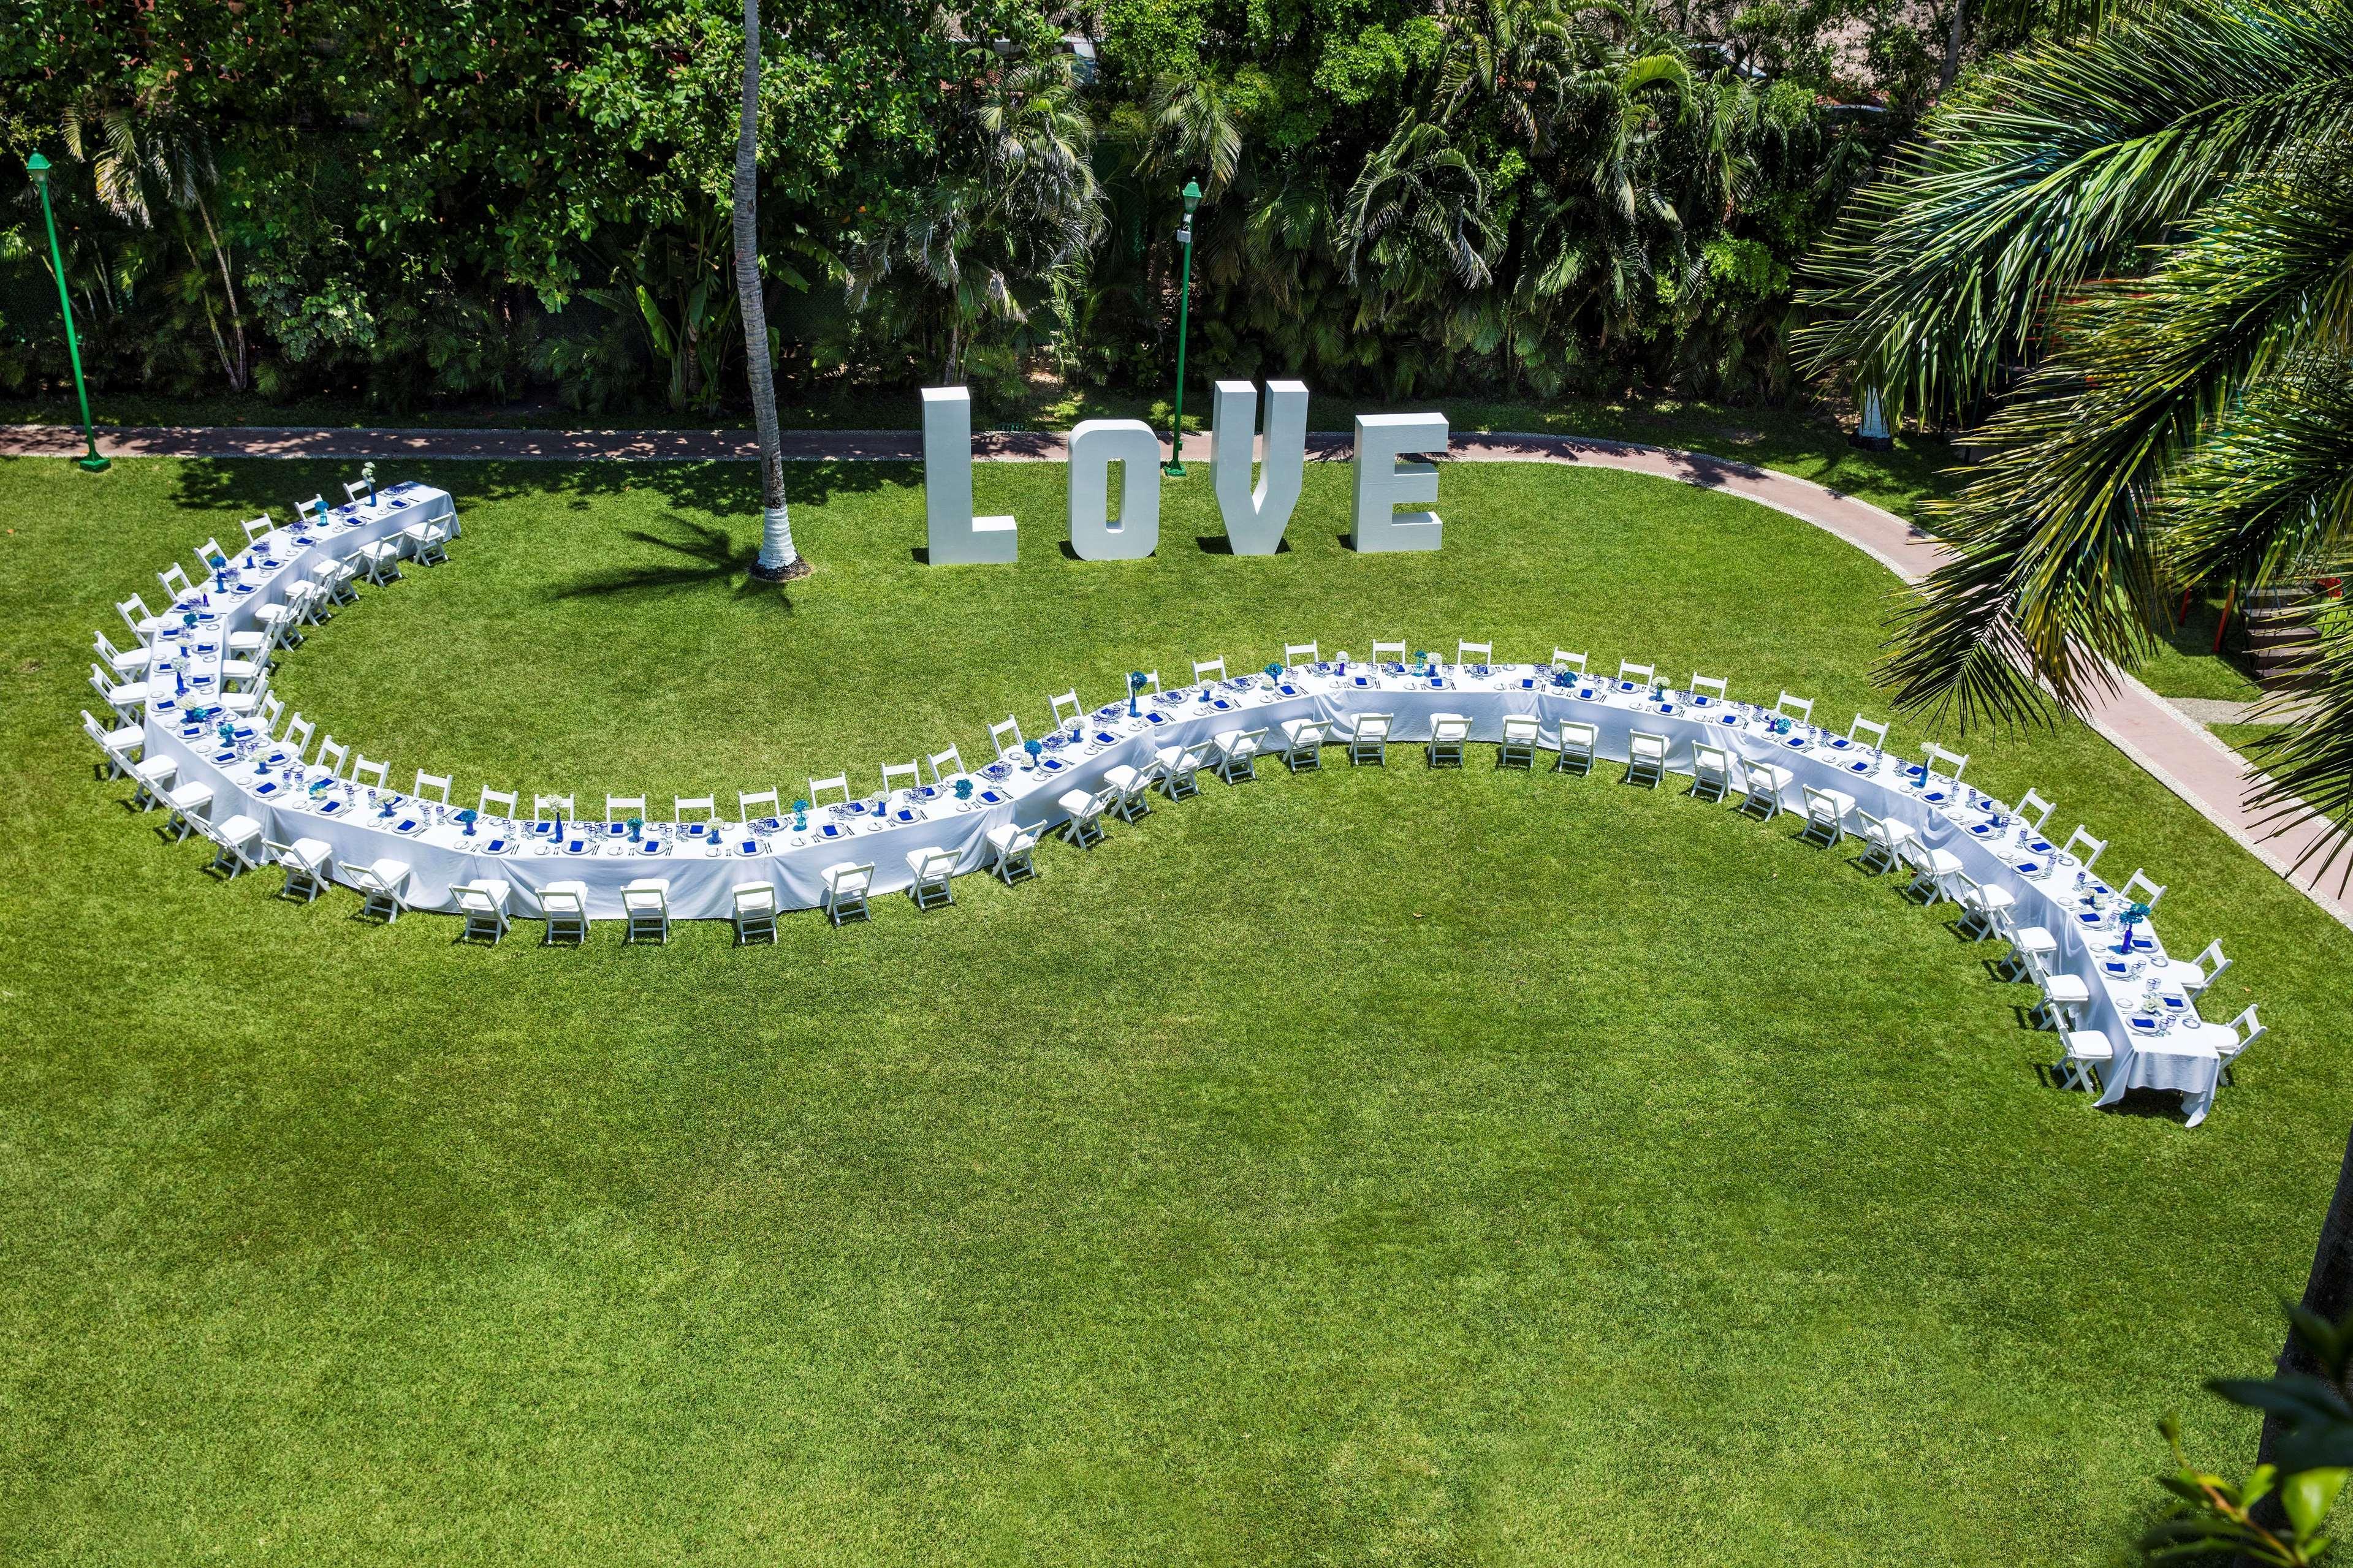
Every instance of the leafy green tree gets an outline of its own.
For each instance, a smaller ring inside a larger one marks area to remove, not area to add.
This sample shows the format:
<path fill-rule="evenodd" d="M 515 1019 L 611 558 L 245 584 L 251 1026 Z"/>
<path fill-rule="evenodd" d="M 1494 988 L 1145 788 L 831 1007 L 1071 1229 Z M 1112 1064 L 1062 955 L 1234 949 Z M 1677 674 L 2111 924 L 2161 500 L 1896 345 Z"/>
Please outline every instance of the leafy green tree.
<path fill-rule="evenodd" d="M 2335 419 L 2347 405 L 2353 306 L 2353 11 L 2337 0 L 2186 0 L 2118 18 L 2091 37 L 2032 48 L 1991 68 L 1933 115 L 1887 178 L 1864 191 L 1822 254 L 1812 302 L 1831 316 L 1810 338 L 1810 359 L 1930 417 L 1966 416 L 2000 396 L 1971 439 L 1988 453 L 1939 524 L 1957 554 L 1905 614 L 1884 671 L 1904 703 L 1978 721 L 2032 717 L 2049 691 L 2076 705 L 2149 654 L 2184 589 L 2305 582 L 2342 572 L 2353 522 L 2353 468 Z M 2342 624 L 2325 612 L 2308 630 L 2306 672 L 2319 701 L 2271 751 L 2273 804 L 2301 794 L 2344 828 L 2353 826 L 2353 668 Z"/>

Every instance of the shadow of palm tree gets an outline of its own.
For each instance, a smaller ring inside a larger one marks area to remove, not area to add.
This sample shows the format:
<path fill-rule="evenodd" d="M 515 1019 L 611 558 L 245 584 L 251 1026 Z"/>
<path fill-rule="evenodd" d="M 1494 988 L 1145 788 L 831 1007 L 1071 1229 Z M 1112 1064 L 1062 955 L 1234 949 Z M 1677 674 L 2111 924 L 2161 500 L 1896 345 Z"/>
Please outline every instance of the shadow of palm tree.
<path fill-rule="evenodd" d="M 621 570 L 579 579 L 551 590 L 554 598 L 607 597 L 670 593 L 733 583 L 734 598 L 774 600 L 787 615 L 793 610 L 790 595 L 776 586 L 753 581 L 747 572 L 752 552 L 737 545 L 727 529 L 671 514 L 665 521 L 677 531 L 670 536 L 641 530 L 629 530 L 625 538 L 669 552 L 676 559 L 667 563 Z"/>

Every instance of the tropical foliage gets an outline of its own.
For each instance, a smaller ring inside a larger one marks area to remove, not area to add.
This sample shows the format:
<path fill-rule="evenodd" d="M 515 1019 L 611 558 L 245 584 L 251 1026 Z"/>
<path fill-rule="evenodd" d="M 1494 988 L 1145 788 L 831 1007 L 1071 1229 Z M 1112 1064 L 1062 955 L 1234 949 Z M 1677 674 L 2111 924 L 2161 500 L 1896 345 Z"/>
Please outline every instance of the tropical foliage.
<path fill-rule="evenodd" d="M 1113 385 L 1159 383 L 1171 355 L 1177 191 L 1192 177 L 1210 192 L 1198 227 L 1195 361 L 1211 374 L 1279 367 L 1337 390 L 1593 390 L 1639 383 L 1750 395 L 1786 387 L 1792 268 L 1874 154 L 1927 100 L 1957 8 L 1868 0 L 1655 6 L 1651 0 L 1113 0 L 1050 16 L 1032 0 L 946 9 L 920 0 L 816 0 L 767 16 L 757 127 L 760 274 L 779 378 L 802 386 L 971 379 L 987 397 L 1043 369 Z M 175 0 L 25 0 L 0 33 L 0 153 L 52 159 L 69 280 L 100 388 L 328 395 L 391 407 L 552 393 L 585 408 L 740 409 L 745 342 L 732 234 L 742 18 L 728 0 L 314 0 L 283 8 Z M 0 386 L 61 378 L 63 345 L 29 187 L 0 206 Z"/>
<path fill-rule="evenodd" d="M 1810 331 L 1809 353 L 1928 418 L 1977 420 L 1981 459 L 1941 524 L 1960 559 L 1937 574 L 1903 621 L 1886 671 L 1906 702 L 1981 720 L 2033 714 L 2048 691 L 2076 703 L 2148 655 L 2187 594 L 2291 584 L 2304 599 L 2298 720 L 2267 753 L 2274 803 L 2301 796 L 2353 826 L 2353 632 L 2335 595 L 2353 533 L 2353 10 L 2341 0 L 2182 0 L 2111 15 L 2090 35 L 2023 51 L 1987 68 L 1931 116 L 1884 180 L 1864 190 L 1821 255 L 1814 301 L 1833 316 Z"/>

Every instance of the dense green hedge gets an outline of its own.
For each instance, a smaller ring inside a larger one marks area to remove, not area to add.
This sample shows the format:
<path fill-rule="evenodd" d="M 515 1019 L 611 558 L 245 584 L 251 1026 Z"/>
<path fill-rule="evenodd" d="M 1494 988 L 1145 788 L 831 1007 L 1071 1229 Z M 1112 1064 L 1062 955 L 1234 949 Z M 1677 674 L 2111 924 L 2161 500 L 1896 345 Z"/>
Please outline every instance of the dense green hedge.
<path fill-rule="evenodd" d="M 1209 190 L 1196 229 L 1196 355 L 1204 371 L 1299 373 L 1331 391 L 1569 393 L 1642 384 L 1740 396 L 1785 389 L 1791 268 L 1934 73 L 1933 36 L 1858 1 L 1724 13 L 1421 0 L 1112 0 L 1064 30 L 1028 0 L 946 13 L 879 0 L 768 6 L 762 241 L 782 375 L 804 386 L 965 379 L 994 395 L 1044 368 L 1113 387 L 1164 377 L 1174 300 L 1177 190 L 1192 176 Z M 269 8 L 243 0 L 27 0 L 0 39 L 0 140 L 13 163 L 37 148 L 51 158 L 75 303 L 100 387 L 329 395 L 395 408 L 551 390 L 583 409 L 722 410 L 742 395 L 726 210 L 743 18 L 717 0 L 320 0 Z M 0 256 L 0 386 L 54 380 L 65 368 L 36 205 L 17 188 Z"/>

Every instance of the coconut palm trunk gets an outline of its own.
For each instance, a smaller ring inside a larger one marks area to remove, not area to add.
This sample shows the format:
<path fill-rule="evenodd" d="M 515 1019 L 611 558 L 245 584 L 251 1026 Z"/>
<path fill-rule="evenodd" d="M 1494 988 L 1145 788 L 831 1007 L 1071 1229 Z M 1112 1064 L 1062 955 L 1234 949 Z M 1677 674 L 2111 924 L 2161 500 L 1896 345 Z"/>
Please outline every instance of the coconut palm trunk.
<path fill-rule="evenodd" d="M 806 575 L 812 568 L 796 551 L 791 533 L 782 461 L 779 423 L 773 385 L 773 369 L 757 252 L 756 167 L 760 21 L 758 0 L 744 0 L 744 54 L 743 101 L 733 184 L 733 226 L 736 284 L 747 350 L 747 367 L 760 454 L 763 522 L 762 543 L 751 575 L 761 581 L 782 581 Z"/>

